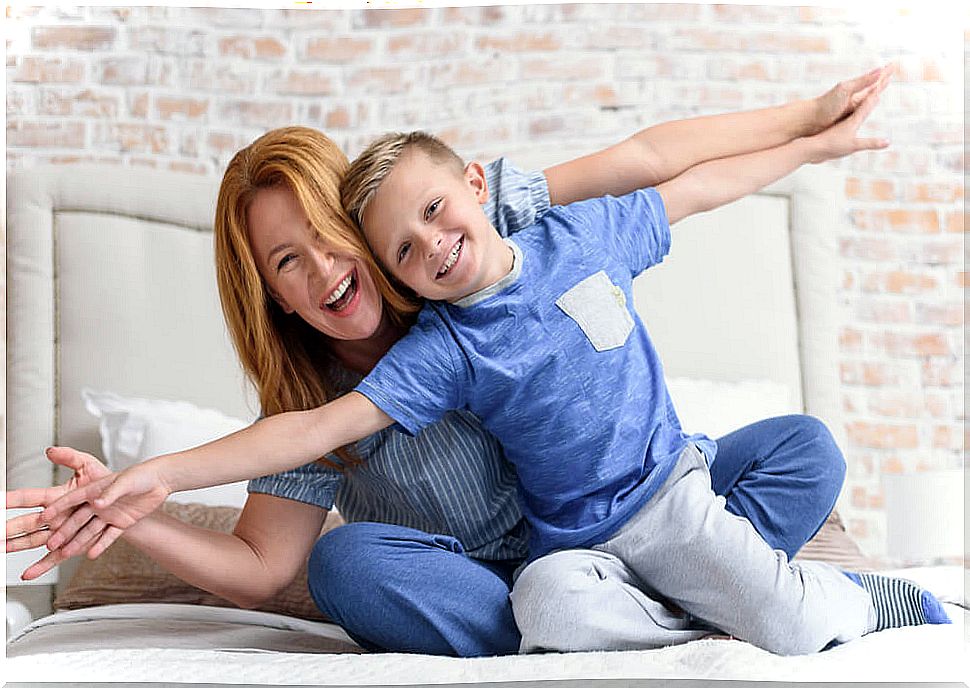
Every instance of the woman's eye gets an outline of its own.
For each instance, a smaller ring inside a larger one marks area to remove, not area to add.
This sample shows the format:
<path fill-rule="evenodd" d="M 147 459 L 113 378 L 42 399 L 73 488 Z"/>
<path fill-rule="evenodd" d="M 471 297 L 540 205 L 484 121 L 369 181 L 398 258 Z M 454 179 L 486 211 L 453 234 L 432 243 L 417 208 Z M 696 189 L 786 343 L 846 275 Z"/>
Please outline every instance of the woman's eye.
<path fill-rule="evenodd" d="M 434 215 L 441 203 L 442 199 L 438 198 L 431 202 L 428 206 L 425 213 L 425 221 L 429 220 Z"/>
<path fill-rule="evenodd" d="M 281 259 L 278 263 L 277 268 L 277 272 L 281 271 L 290 261 L 290 260 L 295 258 L 295 254 L 287 254 L 281 258 Z"/>
<path fill-rule="evenodd" d="M 399 250 L 397 258 L 399 263 L 406 257 L 409 251 L 410 247 L 410 243 L 404 243 Z"/>

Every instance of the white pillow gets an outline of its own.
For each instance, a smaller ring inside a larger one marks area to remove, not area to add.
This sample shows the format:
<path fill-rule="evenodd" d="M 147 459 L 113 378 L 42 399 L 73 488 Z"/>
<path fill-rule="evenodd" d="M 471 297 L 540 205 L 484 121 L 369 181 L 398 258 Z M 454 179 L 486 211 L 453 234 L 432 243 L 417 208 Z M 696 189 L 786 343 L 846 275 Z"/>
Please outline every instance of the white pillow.
<path fill-rule="evenodd" d="M 676 377 L 667 379 L 667 386 L 683 429 L 689 433 L 704 433 L 713 439 L 751 423 L 769 417 L 800 412 L 787 385 L 767 380 L 746 380 L 731 382 Z"/>
<path fill-rule="evenodd" d="M 250 422 L 228 416 L 217 410 L 202 408 L 185 401 L 173 401 L 121 396 L 111 392 L 99 392 L 84 388 L 80 393 L 88 411 L 99 419 L 103 458 L 111 470 L 118 471 L 155 456 L 191 448 L 226 435 L 248 426 Z M 236 483 L 175 493 L 170 497 L 170 501 L 182 503 L 196 502 L 213 506 L 229 506 L 242 507 L 246 499 L 246 480 Z"/>

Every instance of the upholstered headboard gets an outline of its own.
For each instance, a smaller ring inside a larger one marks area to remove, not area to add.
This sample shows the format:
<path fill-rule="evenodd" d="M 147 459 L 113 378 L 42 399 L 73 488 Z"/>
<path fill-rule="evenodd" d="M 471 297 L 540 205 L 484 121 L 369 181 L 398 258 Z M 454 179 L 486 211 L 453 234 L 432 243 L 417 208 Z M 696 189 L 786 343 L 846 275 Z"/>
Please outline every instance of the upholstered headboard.
<path fill-rule="evenodd" d="M 255 398 L 245 383 L 224 328 L 215 284 L 210 233 L 218 181 L 150 169 L 77 165 L 34 169 L 8 178 L 8 237 L 7 488 L 47 485 L 55 478 L 41 451 L 51 443 L 67 444 L 99 454 L 98 422 L 85 411 L 79 393 L 84 386 L 137 396 L 187 400 L 240 417 L 253 417 Z M 829 170 L 807 168 L 760 194 L 676 225 L 671 254 L 661 267 L 640 277 L 635 287 L 636 306 L 644 316 L 670 376 L 704 377 L 719 380 L 768 379 L 789 385 L 792 410 L 803 409 L 826 420 L 838 437 L 835 311 L 836 307 L 835 238 L 841 218 L 841 180 Z"/>

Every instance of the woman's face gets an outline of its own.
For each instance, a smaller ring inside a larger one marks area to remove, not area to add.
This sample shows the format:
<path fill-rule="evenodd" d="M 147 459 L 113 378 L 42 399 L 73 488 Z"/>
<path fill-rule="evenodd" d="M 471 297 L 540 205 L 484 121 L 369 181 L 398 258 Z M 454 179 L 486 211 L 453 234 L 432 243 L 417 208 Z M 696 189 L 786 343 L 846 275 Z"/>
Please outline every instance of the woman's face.
<path fill-rule="evenodd" d="M 250 246 L 259 271 L 271 294 L 286 313 L 296 313 L 315 329 L 335 339 L 348 340 L 367 339 L 375 333 L 381 321 L 383 302 L 367 266 L 356 257 L 331 244 L 314 230 L 292 191 L 284 184 L 259 190 L 247 209 L 247 229 Z"/>

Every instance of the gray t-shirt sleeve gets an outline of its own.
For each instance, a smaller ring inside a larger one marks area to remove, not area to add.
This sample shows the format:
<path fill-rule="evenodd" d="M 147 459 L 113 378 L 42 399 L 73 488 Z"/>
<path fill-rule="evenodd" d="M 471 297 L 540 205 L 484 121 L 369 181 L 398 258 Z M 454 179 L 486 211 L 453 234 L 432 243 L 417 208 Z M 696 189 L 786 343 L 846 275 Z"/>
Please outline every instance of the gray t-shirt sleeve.
<path fill-rule="evenodd" d="M 486 180 L 489 190 L 489 198 L 482 208 L 492 224 L 502 236 L 506 237 L 535 223 L 550 207 L 548 184 L 542 171 L 523 172 L 514 166 L 504 158 L 500 158 L 485 165 Z"/>

